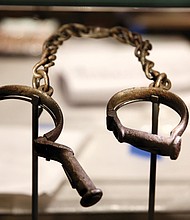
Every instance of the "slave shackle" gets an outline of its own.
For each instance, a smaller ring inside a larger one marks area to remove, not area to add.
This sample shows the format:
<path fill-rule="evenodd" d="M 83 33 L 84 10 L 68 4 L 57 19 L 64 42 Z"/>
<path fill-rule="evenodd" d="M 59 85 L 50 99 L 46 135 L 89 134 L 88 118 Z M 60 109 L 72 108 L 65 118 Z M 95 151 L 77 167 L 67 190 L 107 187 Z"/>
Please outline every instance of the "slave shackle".
<path fill-rule="evenodd" d="M 54 143 L 54 142 L 59 136 L 62 130 L 63 126 L 63 117 L 62 112 L 59 106 L 48 94 L 41 91 L 27 86 L 15 85 L 4 86 L 0 87 L 0 100 L 11 99 L 19 99 L 33 103 L 33 97 L 39 97 L 39 106 L 46 110 L 50 115 L 54 121 L 55 127 L 41 137 L 38 137 L 35 141 L 34 139 L 35 145 L 35 150 L 38 156 L 44 157 L 48 160 L 52 159 L 61 163 L 71 184 L 74 189 L 75 187 L 81 197 L 82 197 L 81 202 L 81 206 L 87 207 L 95 204 L 101 199 L 102 195 L 102 191 L 99 189 L 97 189 L 91 180 L 81 166 L 74 156 L 73 152 L 70 148 L 60 144 Z"/>
<path fill-rule="evenodd" d="M 121 91 L 112 96 L 107 105 L 107 126 L 108 130 L 112 131 L 119 142 L 125 142 L 131 144 L 136 147 L 153 153 L 165 156 L 170 156 L 170 158 L 175 160 L 178 156 L 180 151 L 181 143 L 181 136 L 187 126 L 188 122 L 188 111 L 186 106 L 182 99 L 176 95 L 168 91 L 158 88 L 147 88 L 142 87 L 138 88 L 132 88 Z M 124 127 L 118 117 L 117 112 L 118 109 L 133 102 L 146 101 L 152 102 L 155 95 L 159 98 L 158 102 L 168 106 L 174 110 L 180 115 L 181 119 L 179 123 L 171 132 L 169 137 L 164 137 L 159 135 Z"/>

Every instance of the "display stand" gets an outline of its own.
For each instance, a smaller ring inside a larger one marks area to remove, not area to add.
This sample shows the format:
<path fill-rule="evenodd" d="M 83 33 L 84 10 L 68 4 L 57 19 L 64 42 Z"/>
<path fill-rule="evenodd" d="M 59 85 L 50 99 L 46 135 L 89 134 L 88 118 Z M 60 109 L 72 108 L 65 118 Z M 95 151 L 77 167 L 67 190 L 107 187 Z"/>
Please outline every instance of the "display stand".
<path fill-rule="evenodd" d="M 154 220 L 155 202 L 155 197 L 156 179 L 156 171 L 157 155 L 152 153 L 151 152 L 150 167 L 150 171 L 149 188 L 149 205 L 148 216 L 148 220 Z M 153 134 L 157 134 L 158 132 L 158 124 L 159 108 L 158 97 L 154 96 L 156 97 L 152 97 L 153 100 L 152 105 L 152 132 Z"/>

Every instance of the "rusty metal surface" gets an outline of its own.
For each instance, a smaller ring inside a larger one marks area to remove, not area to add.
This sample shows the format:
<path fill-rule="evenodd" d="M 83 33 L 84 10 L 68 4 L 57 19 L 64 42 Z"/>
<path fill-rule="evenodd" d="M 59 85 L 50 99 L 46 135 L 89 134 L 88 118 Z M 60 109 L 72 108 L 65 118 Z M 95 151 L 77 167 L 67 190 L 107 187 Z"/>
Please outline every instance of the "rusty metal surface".
<path fill-rule="evenodd" d="M 48 95 L 37 89 L 32 88 L 28 86 L 16 85 L 6 85 L 8 86 L 4 86 L 0 87 L 0 98 L 1 100 L 6 99 L 20 99 L 25 101 L 32 102 L 32 97 L 35 96 L 39 96 L 41 105 L 51 116 L 54 121 L 56 127 L 44 135 L 49 139 L 49 140 L 54 141 L 58 138 L 60 133 L 61 133 L 63 125 L 63 117 L 62 112 L 60 108 L 56 102 Z"/>
<path fill-rule="evenodd" d="M 109 101 L 107 107 L 107 126 L 108 130 L 112 131 L 119 142 L 126 142 L 131 144 L 141 149 L 157 154 L 165 156 L 170 156 L 171 159 L 177 159 L 180 151 L 181 143 L 181 137 L 188 123 L 188 111 L 186 106 L 182 99 L 176 95 L 168 91 L 158 88 L 145 88 L 137 88 L 127 89 L 119 92 L 114 95 Z M 154 96 L 159 96 L 159 103 L 161 103 L 168 106 L 174 110 L 180 115 L 181 119 L 179 123 L 171 132 L 169 137 L 165 137 L 158 135 L 125 127 L 122 125 L 117 115 L 117 110 L 123 106 L 129 104 L 133 102 L 146 101 L 153 101 Z"/>
<path fill-rule="evenodd" d="M 57 161 L 61 163 L 70 182 L 73 188 L 77 190 L 79 194 L 82 198 L 80 203 L 83 207 L 87 207 L 93 205 L 98 202 L 101 198 L 102 196 L 102 192 L 101 190 L 96 188 L 93 183 L 88 176 L 79 163 L 76 159 L 73 152 L 69 147 L 49 141 L 44 137 L 39 137 L 36 141 L 36 148 L 38 155 L 44 157 L 49 160 L 51 159 Z"/>
<path fill-rule="evenodd" d="M 61 110 L 59 106 L 48 94 L 36 89 L 27 86 L 15 85 L 4 86 L 0 87 L 0 100 L 11 99 L 20 99 L 25 101 L 32 102 L 32 98 L 35 96 L 39 96 L 39 105 L 46 110 L 50 114 L 53 119 L 55 124 L 55 128 L 43 135 L 43 137 L 39 137 L 35 140 L 35 148 L 37 155 L 45 158 L 48 160 L 52 159 L 61 163 L 73 188 L 76 188 L 79 194 L 82 198 L 81 201 L 81 206 L 87 207 L 95 204 L 101 199 L 102 195 L 102 191 L 96 188 L 93 183 L 74 156 L 73 152 L 70 148 L 60 144 L 54 143 L 54 142 L 59 136 L 62 130 L 63 124 L 63 116 Z"/>

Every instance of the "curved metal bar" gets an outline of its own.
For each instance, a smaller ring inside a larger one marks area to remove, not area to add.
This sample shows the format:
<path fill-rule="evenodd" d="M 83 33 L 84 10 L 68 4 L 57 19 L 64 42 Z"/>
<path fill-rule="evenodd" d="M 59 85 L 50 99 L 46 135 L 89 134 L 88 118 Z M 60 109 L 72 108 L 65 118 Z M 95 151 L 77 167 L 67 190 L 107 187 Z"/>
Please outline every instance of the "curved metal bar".
<path fill-rule="evenodd" d="M 16 85 L 7 85 L 5 86 L 0 87 L 0 100 L 7 99 L 18 99 L 30 102 L 32 102 L 32 98 L 34 95 L 39 96 L 40 100 L 40 105 L 50 114 L 53 119 L 55 124 L 55 128 L 43 135 L 49 140 L 54 141 L 59 137 L 63 127 L 63 117 L 62 112 L 58 104 L 49 96 L 45 93 L 37 89 L 32 88 L 28 86 Z"/>
<path fill-rule="evenodd" d="M 172 159 L 177 159 L 180 151 L 181 143 L 181 137 L 187 125 L 188 121 L 188 111 L 186 106 L 182 99 L 176 95 L 168 91 L 158 88 L 143 88 L 133 88 L 124 90 L 117 93 L 110 99 L 107 105 L 107 126 L 108 130 L 112 131 L 119 142 L 126 142 L 131 144 L 134 146 L 152 153 L 168 156 Z M 165 137 L 155 134 L 151 134 L 147 132 L 137 130 L 128 128 L 123 126 L 119 119 L 117 115 L 117 110 L 123 106 L 129 104 L 133 102 L 146 101 L 152 101 L 153 96 L 159 96 L 159 103 L 166 105 L 176 111 L 180 115 L 181 119 L 179 123 L 171 132 L 169 137 Z"/>

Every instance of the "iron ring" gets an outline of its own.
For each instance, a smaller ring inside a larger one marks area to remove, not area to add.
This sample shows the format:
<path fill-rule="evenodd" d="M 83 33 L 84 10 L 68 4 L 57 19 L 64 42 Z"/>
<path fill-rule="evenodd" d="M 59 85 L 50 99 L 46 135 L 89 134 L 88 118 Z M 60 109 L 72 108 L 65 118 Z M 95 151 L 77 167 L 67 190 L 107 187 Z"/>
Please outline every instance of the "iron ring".
<path fill-rule="evenodd" d="M 62 112 L 58 104 L 48 95 L 46 93 L 34 88 L 28 87 L 30 86 L 14 85 L 8 85 L 0 87 L 0 100 L 11 99 L 18 99 L 30 102 L 32 103 L 33 97 L 37 95 L 40 99 L 39 107 L 40 106 L 46 110 L 51 116 L 54 122 L 55 126 L 52 130 L 43 135 L 45 137 L 49 140 L 54 142 L 59 136 L 62 130 L 63 126 L 63 117 Z"/>
<path fill-rule="evenodd" d="M 186 128 L 188 123 L 188 110 L 185 104 L 182 99 L 173 93 L 159 88 L 151 88 L 142 87 L 138 88 L 132 88 L 121 91 L 112 96 L 107 105 L 107 129 L 113 132 L 115 136 L 119 142 L 125 142 L 143 150 L 165 156 L 170 156 L 171 159 L 177 159 L 180 151 L 181 145 L 181 136 Z M 169 137 L 164 137 L 160 135 L 150 133 L 129 128 L 123 126 L 117 115 L 117 110 L 123 106 L 132 103 L 132 102 L 147 101 L 153 102 L 152 96 L 156 96 L 160 99 L 158 102 L 163 104 L 173 109 L 180 115 L 181 119 L 179 123 L 171 132 Z"/>

